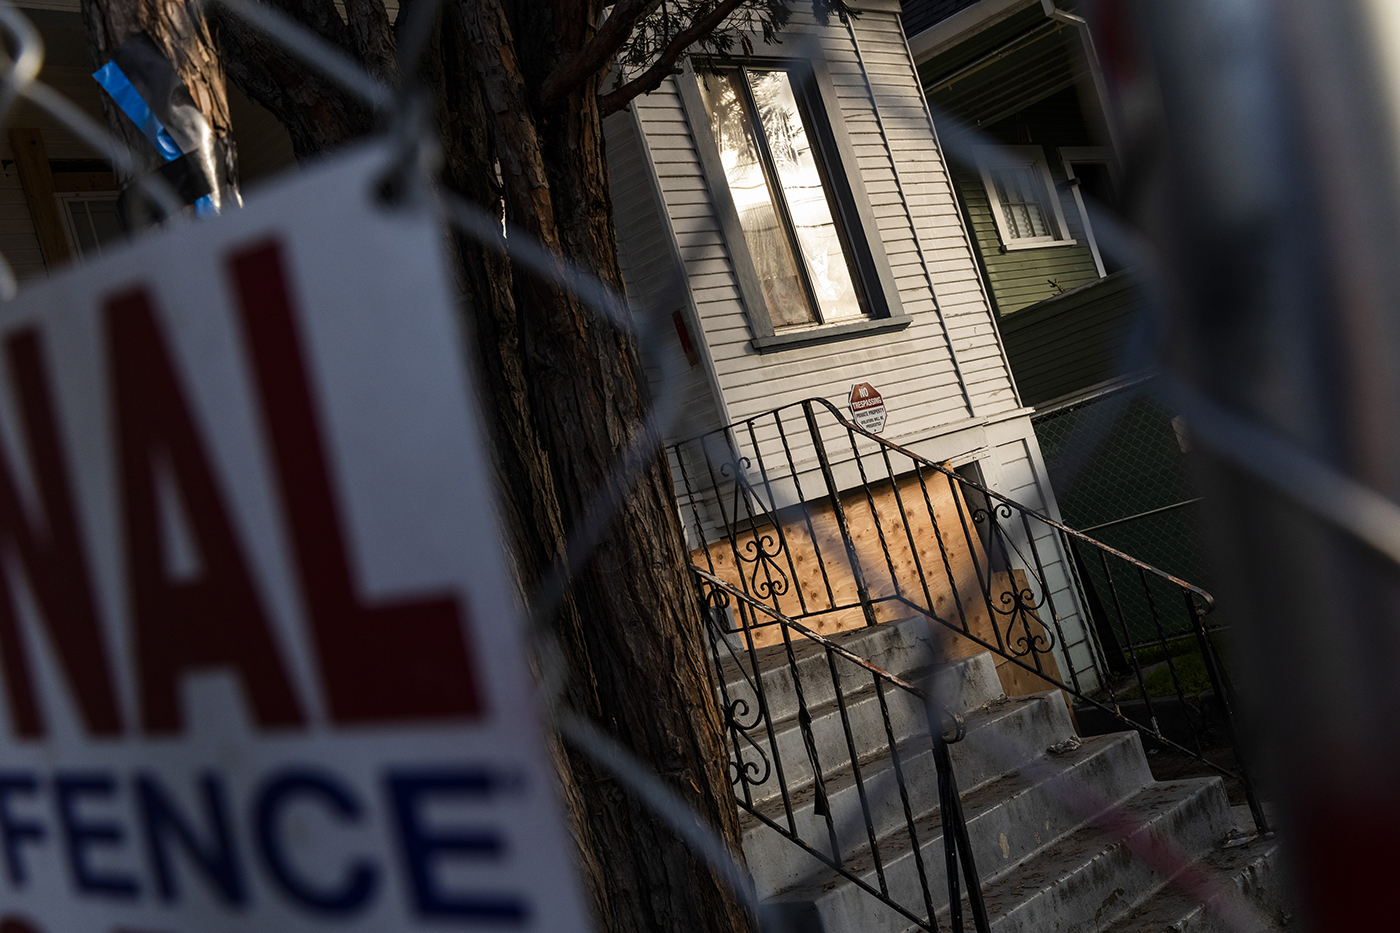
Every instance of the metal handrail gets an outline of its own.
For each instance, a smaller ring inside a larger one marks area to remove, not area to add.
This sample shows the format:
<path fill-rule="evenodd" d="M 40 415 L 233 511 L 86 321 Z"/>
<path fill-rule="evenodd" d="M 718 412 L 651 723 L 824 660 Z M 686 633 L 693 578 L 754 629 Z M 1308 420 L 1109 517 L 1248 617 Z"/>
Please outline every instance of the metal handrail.
<path fill-rule="evenodd" d="M 960 868 L 975 931 L 989 933 L 990 925 L 948 747 L 964 738 L 961 718 L 935 708 L 927 692 L 758 600 L 702 568 L 692 565 L 691 570 L 705 595 L 706 608 L 723 606 L 727 600 L 740 607 L 740 620 L 752 669 L 739 668 L 758 705 L 758 716 L 750 721 L 747 701 L 730 699 L 719 645 L 731 631 L 720 629 L 712 611 L 703 614 L 712 631 L 711 646 L 725 720 L 735 757 L 730 768 L 732 782 L 741 790 L 736 802 L 752 816 L 925 931 L 938 931 L 937 909 L 924 860 L 914 811 L 883 684 L 888 684 L 918 699 L 926 714 L 938 784 L 950 928 L 959 933 L 963 930 L 962 893 L 957 872 Z M 870 673 L 877 695 L 907 832 L 922 889 L 924 917 L 897 900 L 890 892 L 883 864 L 880 835 L 875 827 L 860 765 L 870 757 L 857 751 L 835 656 Z M 873 885 L 847 867 L 824 781 L 833 763 L 821 763 L 812 731 L 812 721 L 792 644 L 793 632 L 821 648 L 825 653 L 850 757 L 841 765 L 850 767 L 855 778 L 868 844 L 880 886 Z M 752 635 L 751 616 L 758 612 L 770 618 L 783 632 L 786 657 L 798 705 L 797 721 L 811 766 L 816 813 L 824 818 L 830 849 L 829 854 L 803 838 L 797 828 L 790 786 L 786 778 Z M 787 826 L 765 814 L 751 796 L 751 786 L 764 784 L 776 774 Z M 764 757 L 766 767 L 759 769 L 744 760 L 745 745 Z M 762 729 L 774 759 L 769 763 L 761 745 L 748 734 Z"/>
<path fill-rule="evenodd" d="M 1046 525 L 1109 554 L 1133 566 L 1194 594 L 1204 602 L 1208 612 L 1215 608 L 1215 598 L 1205 590 L 1110 546 L 1084 533 L 1012 500 L 1005 496 L 957 474 L 951 470 L 911 450 L 868 431 L 847 419 L 833 403 L 823 398 L 815 398 L 799 404 L 815 403 L 826 407 L 843 427 L 867 438 L 888 449 L 896 451 L 923 465 L 946 475 L 961 485 L 975 489 L 979 492 L 1019 511 L 1032 513 Z"/>
<path fill-rule="evenodd" d="M 1205 621 L 1216 605 L 1210 593 L 855 424 L 827 399 L 808 399 L 741 421 L 699 438 L 708 485 L 697 483 L 688 465 L 687 441 L 669 448 L 708 568 L 702 572 L 766 610 L 755 614 L 755 627 L 785 619 L 784 634 L 798 619 L 859 611 L 867 626 L 896 605 L 918 612 L 1151 739 L 1242 785 L 1258 829 L 1268 832 L 1268 823 L 1250 775 L 1241 758 L 1234 724 L 1233 689 Z M 1190 700 L 1177 661 L 1184 638 L 1194 640 L 1219 715 L 1216 732 L 1199 697 Z M 1163 664 L 1183 720 L 1183 736 L 1164 728 L 1156 712 L 1172 702 L 1170 693 L 1153 695 L 1146 669 Z M 1208 757 L 1205 747 L 1222 733 L 1236 758 L 1234 770 Z M 829 457 L 823 431 L 841 433 L 851 447 L 838 463 Z M 930 480 L 941 477 L 952 493 L 939 517 Z M 724 581 L 714 562 L 726 546 L 738 578 Z M 815 575 L 804 593 L 795 548 L 815 558 L 803 567 Z M 858 547 L 850 520 L 868 514 L 866 543 Z M 838 485 L 835 470 L 854 465 L 859 482 Z M 920 512 L 930 534 L 918 541 L 909 523 Z M 885 476 L 871 479 L 866 460 L 882 462 Z M 823 545 L 816 527 L 822 522 L 828 540 L 840 539 L 835 548 Z M 1124 693 L 1138 692 L 1141 701 L 1124 708 Z M 803 485 L 814 480 L 822 488 L 814 498 Z M 824 428 L 817 420 L 819 410 L 835 420 Z M 712 515 L 708 535 L 701 506 Z M 988 630 L 974 628 L 975 618 L 985 619 Z M 1162 657 L 1144 659 L 1144 652 L 1157 649 Z M 891 547 L 902 549 L 898 568 Z M 894 593 L 879 591 L 882 580 Z M 1060 657 L 1069 675 L 1060 676 Z"/>
<path fill-rule="evenodd" d="M 927 694 L 920 688 L 887 671 L 799 622 L 756 600 L 702 568 L 691 564 L 691 572 L 711 586 L 733 597 L 749 603 L 752 609 L 769 616 L 773 621 L 789 627 L 814 642 L 834 653 L 927 702 Z"/>

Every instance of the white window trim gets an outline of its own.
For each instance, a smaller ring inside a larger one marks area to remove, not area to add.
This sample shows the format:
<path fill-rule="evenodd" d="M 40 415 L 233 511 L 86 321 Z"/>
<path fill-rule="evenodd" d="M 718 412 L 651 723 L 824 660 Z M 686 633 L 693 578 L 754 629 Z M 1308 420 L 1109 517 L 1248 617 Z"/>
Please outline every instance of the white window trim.
<path fill-rule="evenodd" d="M 676 80 L 710 194 L 752 334 L 751 347 L 762 353 L 901 330 L 910 324 L 884 247 L 884 240 L 866 192 L 855 151 L 847 135 L 836 89 L 822 59 L 749 58 L 745 62 L 751 66 L 780 68 L 812 79 L 810 103 L 815 144 L 821 146 L 829 176 L 827 181 L 840 204 L 848 238 L 858 252 L 859 286 L 865 289 L 872 312 L 870 318 L 774 328 L 718 155 L 693 63 L 688 61 Z"/>
<path fill-rule="evenodd" d="M 1069 236 L 1058 192 L 1049 170 L 1043 147 L 1034 145 L 977 147 L 975 154 L 980 174 L 1003 250 L 1014 251 L 1076 245 L 1076 240 Z M 1054 236 L 1028 237 L 1012 237 L 992 175 L 992 168 L 1012 162 L 1021 165 L 1028 164 L 1037 169 L 1043 185 L 1051 215 L 1047 220 L 1055 230 Z"/>
<path fill-rule="evenodd" d="M 1118 182 L 1117 168 L 1111 147 L 1077 146 L 1073 147 L 1060 147 L 1058 152 L 1068 180 L 1074 181 L 1077 177 L 1073 167 L 1074 163 L 1090 163 L 1106 165 L 1115 184 Z M 1099 277 L 1104 278 L 1107 273 L 1079 185 L 1075 184 L 1070 187 L 1083 224 L 1086 239 L 1091 250 Z"/>
<path fill-rule="evenodd" d="M 94 201 L 111 201 L 116 199 L 118 192 L 109 190 L 102 191 L 58 192 L 54 196 L 59 208 L 59 215 L 70 250 L 70 255 L 79 261 L 90 261 L 98 257 L 96 256 L 84 256 L 68 205 L 73 202 Z M 101 246 L 97 244 L 98 256 L 101 255 Z"/>

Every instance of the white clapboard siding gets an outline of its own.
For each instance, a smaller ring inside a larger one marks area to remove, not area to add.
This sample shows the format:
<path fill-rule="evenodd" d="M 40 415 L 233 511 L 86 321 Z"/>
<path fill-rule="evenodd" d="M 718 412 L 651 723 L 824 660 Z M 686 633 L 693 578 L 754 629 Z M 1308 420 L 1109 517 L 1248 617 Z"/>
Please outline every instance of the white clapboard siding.
<path fill-rule="evenodd" d="M 633 117 L 626 112 L 612 115 L 605 121 L 604 128 L 620 265 L 628 299 L 650 352 L 643 357 L 654 394 L 674 392 L 680 415 L 673 433 L 683 437 L 714 430 L 723 424 L 703 359 L 692 366 L 687 358 L 671 315 L 679 311 L 686 320 L 695 351 L 703 357 L 703 334 L 696 333 L 682 277 L 681 264 L 670 227 L 654 196 L 655 182 L 646 152 L 638 140 Z M 701 257 L 696 264 L 702 269 L 709 263 L 722 261 L 722 256 Z"/>
<path fill-rule="evenodd" d="M 939 303 L 952 343 L 952 348 L 976 416 L 991 416 L 1014 409 L 1018 405 L 967 233 L 963 225 L 949 174 L 934 139 L 932 125 L 923 101 L 918 79 L 896 16 L 868 13 L 853 20 L 847 28 L 863 67 L 899 178 L 905 203 L 922 249 L 930 286 Z"/>
<path fill-rule="evenodd" d="M 726 409 L 738 421 L 805 398 L 823 397 L 843 405 L 852 383 L 871 382 L 885 394 L 893 416 L 885 435 L 896 441 L 919 439 L 942 426 L 1011 411 L 1018 406 L 954 195 L 942 163 L 895 14 L 866 10 L 850 29 L 836 21 L 821 27 L 799 8 L 773 54 L 821 57 L 830 75 L 839 108 L 902 305 L 912 322 L 905 330 L 759 354 L 751 345 L 752 334 L 674 78 L 633 104 L 681 252 Z"/>

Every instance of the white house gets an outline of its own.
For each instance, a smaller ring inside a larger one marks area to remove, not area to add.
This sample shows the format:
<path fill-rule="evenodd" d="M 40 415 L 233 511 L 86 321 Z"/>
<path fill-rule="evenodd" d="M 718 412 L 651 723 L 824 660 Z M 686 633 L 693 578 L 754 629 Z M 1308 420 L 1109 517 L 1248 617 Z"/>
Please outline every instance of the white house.
<path fill-rule="evenodd" d="M 629 299 L 659 316 L 671 315 L 670 352 L 650 373 L 658 392 L 667 386 L 682 398 L 682 420 L 672 433 L 676 441 L 753 419 L 806 398 L 824 398 L 844 409 L 853 385 L 867 382 L 884 396 L 889 416 L 882 436 L 1052 518 L 1057 511 L 1027 408 L 1020 403 L 968 235 L 900 22 L 898 0 L 858 0 L 850 22 L 818 23 L 806 3 L 795 3 L 792 22 L 773 46 L 753 37 L 753 56 L 731 65 L 698 61 L 606 121 L 607 151 L 620 253 Z M 677 480 L 683 513 L 694 498 L 704 513 L 691 522 L 693 547 L 728 523 L 710 494 L 687 489 Z M 1076 618 L 1065 637 L 1081 669 L 1090 667 L 1082 629 Z M 770 461 L 781 460 L 772 424 L 760 419 L 755 436 Z M 860 482 L 849 455 L 833 465 L 842 489 Z M 792 467 L 797 474 L 815 473 L 809 449 Z M 773 492 L 768 507 L 790 506 L 793 495 Z"/>
<path fill-rule="evenodd" d="M 1064 789 L 1077 780 L 1091 799 L 1110 800 L 1154 838 L 1171 840 L 1193 858 L 1209 855 L 1233 819 L 1218 777 L 1155 783 L 1137 732 L 1079 738 L 1067 698 L 1164 743 L 1156 717 L 1095 699 L 1116 671 L 1092 640 L 1106 616 L 1073 553 L 1073 533 L 1045 521 L 1059 516 L 1040 449 L 999 339 L 993 309 L 900 21 L 900 0 L 848 0 L 859 16 L 822 24 L 797 0 L 791 23 L 774 46 L 751 36 L 753 53 L 738 63 L 695 61 L 604 123 L 616 229 L 626 290 L 645 326 L 652 394 L 679 407 L 666 441 L 693 560 L 715 578 L 742 587 L 747 599 L 712 602 L 757 621 L 755 606 L 805 619 L 800 662 L 775 650 L 764 655 L 709 632 L 747 858 L 762 896 L 809 929 L 905 932 L 951 910 L 945 845 L 962 812 L 949 773 L 968 787 L 966 832 L 955 848 L 976 866 L 998 929 L 1106 929 L 1145 905 L 1149 916 L 1192 916 L 1153 867 L 1128 856 L 1122 837 L 1105 841 Z M 23 282 L 95 253 L 117 235 L 115 179 L 96 153 L 40 111 L 20 105 L 0 146 L 0 249 Z M 26 0 L 50 52 L 40 76 L 100 120 L 102 107 L 86 56 L 77 0 Z M 286 133 L 268 113 L 230 87 L 235 141 L 248 185 L 293 163 Z M 1152 586 L 1164 587 L 1193 624 L 1194 589 L 1113 552 L 1157 618 Z M 1236 849 L 1216 868 L 1267 892 L 1278 847 Z M 883 447 L 839 420 L 856 388 L 884 400 Z M 908 683 L 929 671 L 928 645 L 958 625 L 943 690 L 934 705 Z M 937 704 L 965 717 L 965 740 L 941 746 L 929 711 Z M 810 630 L 841 633 L 842 662 Z M 939 0 L 941 16 L 972 0 Z M 997 505 L 970 480 L 1011 501 Z M 778 644 L 771 622 L 757 643 Z"/>

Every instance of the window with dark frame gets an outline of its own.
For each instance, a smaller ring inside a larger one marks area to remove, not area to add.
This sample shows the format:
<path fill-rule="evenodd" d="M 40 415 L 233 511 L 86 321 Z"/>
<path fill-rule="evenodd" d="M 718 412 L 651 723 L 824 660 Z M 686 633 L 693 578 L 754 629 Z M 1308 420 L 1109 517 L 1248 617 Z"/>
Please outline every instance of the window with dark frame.
<path fill-rule="evenodd" d="M 832 190 L 830 173 L 803 100 L 799 75 L 781 67 L 745 67 L 700 74 L 700 89 L 724 173 L 774 330 L 864 320 L 872 316 L 850 240 Z"/>

